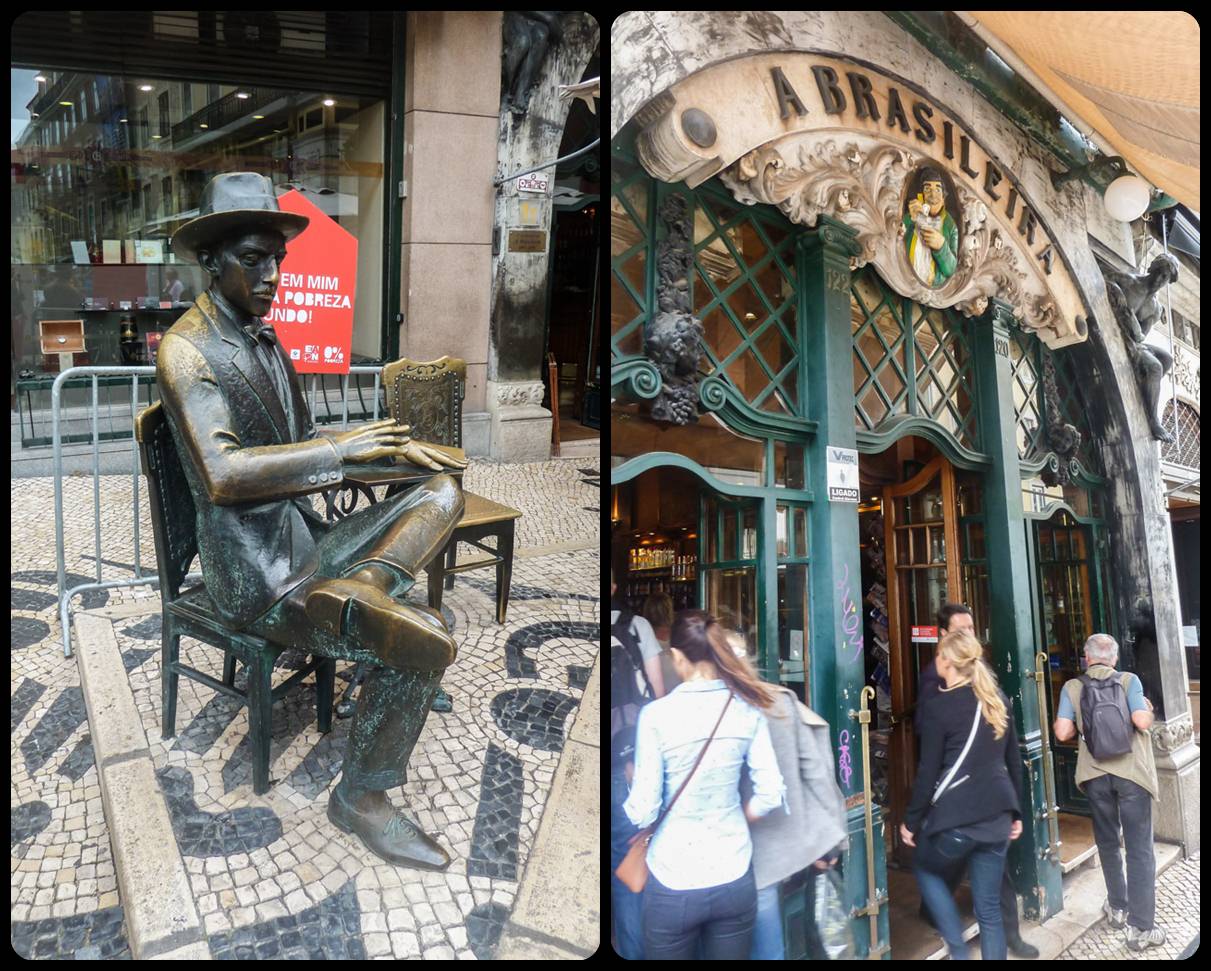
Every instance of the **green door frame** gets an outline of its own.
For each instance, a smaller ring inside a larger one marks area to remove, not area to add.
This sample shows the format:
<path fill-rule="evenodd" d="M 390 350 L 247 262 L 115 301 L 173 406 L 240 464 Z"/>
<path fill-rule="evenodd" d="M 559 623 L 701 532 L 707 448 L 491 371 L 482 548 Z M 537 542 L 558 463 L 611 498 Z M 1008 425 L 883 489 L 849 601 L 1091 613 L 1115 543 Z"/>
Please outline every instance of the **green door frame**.
<path fill-rule="evenodd" d="M 1106 595 L 1102 582 L 1101 541 L 1106 527 L 1103 520 L 1093 517 L 1080 517 L 1067 502 L 1057 501 L 1046 506 L 1042 511 L 1025 514 L 1025 525 L 1027 532 L 1029 569 L 1031 580 L 1032 615 L 1035 620 L 1039 647 L 1045 646 L 1045 622 L 1038 542 L 1038 529 L 1062 512 L 1067 513 L 1086 533 L 1090 576 L 1089 587 L 1093 625 L 1096 630 L 1106 630 Z M 1088 801 L 1075 786 L 1076 759 L 1074 750 L 1062 750 L 1052 744 L 1056 799 L 1060 809 L 1068 813 L 1090 816 L 1091 812 Z M 1048 706 L 1048 710 L 1042 714 L 1045 726 L 1050 726 L 1056 714 Z M 1061 751 L 1072 753 L 1070 757 L 1061 757 Z"/>

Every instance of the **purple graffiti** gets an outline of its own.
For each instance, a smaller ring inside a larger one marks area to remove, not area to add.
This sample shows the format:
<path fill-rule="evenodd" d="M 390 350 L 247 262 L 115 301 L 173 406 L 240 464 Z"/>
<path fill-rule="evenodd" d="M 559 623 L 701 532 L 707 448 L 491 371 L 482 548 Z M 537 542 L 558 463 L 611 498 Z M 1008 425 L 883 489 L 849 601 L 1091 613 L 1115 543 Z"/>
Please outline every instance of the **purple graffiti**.
<path fill-rule="evenodd" d="M 850 786 L 850 781 L 852 774 L 852 766 L 849 747 L 849 734 L 847 730 L 843 730 L 840 735 L 839 740 L 839 769 L 843 787 L 848 790 Z"/>
<path fill-rule="evenodd" d="M 855 649 L 851 662 L 858 660 L 862 653 L 863 641 L 861 618 L 850 589 L 848 564 L 843 564 L 844 576 L 838 581 L 837 588 L 841 592 L 840 605 L 843 612 L 842 619 L 842 627 L 845 635 L 844 639 Z"/>

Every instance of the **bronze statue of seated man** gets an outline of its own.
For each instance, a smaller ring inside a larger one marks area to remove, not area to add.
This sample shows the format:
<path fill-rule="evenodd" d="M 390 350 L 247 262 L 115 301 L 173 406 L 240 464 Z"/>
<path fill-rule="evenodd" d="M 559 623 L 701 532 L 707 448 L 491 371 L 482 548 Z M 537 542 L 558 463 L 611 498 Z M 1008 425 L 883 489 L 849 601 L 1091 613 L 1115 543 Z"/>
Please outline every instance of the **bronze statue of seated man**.
<path fill-rule="evenodd" d="M 159 391 L 197 510 L 197 536 L 203 576 L 217 612 L 229 626 L 314 654 L 365 662 L 369 670 L 353 720 L 341 777 L 329 800 L 328 816 L 337 827 L 357 835 L 371 852 L 396 864 L 442 870 L 450 859 L 437 842 L 392 808 L 384 792 L 405 782 L 407 764 L 445 669 L 455 659 L 456 647 L 438 612 L 400 601 L 420 571 L 445 548 L 465 504 L 457 481 L 439 473 L 420 486 L 331 525 L 314 511 L 307 496 L 339 486 L 345 464 L 395 458 L 434 470 L 466 464 L 408 436 L 409 429 L 388 419 L 329 436 L 318 435 L 289 358 L 262 317 L 270 311 L 288 241 L 307 227 L 306 217 L 280 211 L 270 180 L 253 172 L 218 175 L 206 187 L 197 217 L 181 227 L 171 242 L 179 258 L 196 259 L 211 277 L 210 286 L 163 337 L 156 366 Z"/>

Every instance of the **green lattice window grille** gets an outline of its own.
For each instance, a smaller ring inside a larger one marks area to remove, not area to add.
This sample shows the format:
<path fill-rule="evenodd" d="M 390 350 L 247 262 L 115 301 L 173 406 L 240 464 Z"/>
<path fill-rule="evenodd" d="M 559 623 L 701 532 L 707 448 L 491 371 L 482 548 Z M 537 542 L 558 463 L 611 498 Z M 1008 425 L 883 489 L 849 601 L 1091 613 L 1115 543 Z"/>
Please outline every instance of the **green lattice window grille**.
<path fill-rule="evenodd" d="M 612 163 L 611 219 L 611 357 L 626 357 L 643 354 L 643 325 L 652 302 L 651 264 L 655 216 L 655 183 L 639 166 L 616 154 Z"/>
<path fill-rule="evenodd" d="M 794 267 L 794 239 L 788 223 L 775 211 L 741 206 L 710 182 L 693 193 L 694 217 L 694 268 L 691 284 L 694 312 L 704 325 L 706 370 L 723 376 L 756 409 L 795 417 L 803 413 L 803 394 Z"/>
<path fill-rule="evenodd" d="M 1171 435 L 1175 435 L 1175 441 L 1162 445 L 1162 461 L 1193 469 L 1200 469 L 1200 418 L 1198 413 L 1191 407 L 1183 402 L 1175 402 L 1178 409 L 1174 410 L 1174 402 L 1171 398 L 1166 404 L 1163 412 L 1162 421 L 1164 427 Z"/>
<path fill-rule="evenodd" d="M 890 418 L 908 415 L 930 418 L 949 431 L 960 444 L 972 449 L 979 448 L 974 365 L 970 348 L 969 325 L 958 315 L 950 311 L 927 308 L 899 296 L 887 287 L 869 266 L 851 278 L 851 314 L 856 424 L 860 430 L 875 431 Z"/>
<path fill-rule="evenodd" d="M 1033 334 L 1010 327 L 1010 349 L 1017 441 L 1019 457 L 1026 458 L 1048 450 L 1045 440 L 1046 410 L 1043 355 L 1050 355 L 1055 366 L 1057 389 L 1060 395 L 1059 412 L 1064 422 L 1072 424 L 1081 434 L 1081 443 L 1076 456 L 1085 469 L 1096 474 L 1102 474 L 1101 460 L 1089 420 L 1089 410 L 1080 390 L 1080 379 L 1071 356 L 1063 351 L 1053 351 L 1047 348 Z"/>

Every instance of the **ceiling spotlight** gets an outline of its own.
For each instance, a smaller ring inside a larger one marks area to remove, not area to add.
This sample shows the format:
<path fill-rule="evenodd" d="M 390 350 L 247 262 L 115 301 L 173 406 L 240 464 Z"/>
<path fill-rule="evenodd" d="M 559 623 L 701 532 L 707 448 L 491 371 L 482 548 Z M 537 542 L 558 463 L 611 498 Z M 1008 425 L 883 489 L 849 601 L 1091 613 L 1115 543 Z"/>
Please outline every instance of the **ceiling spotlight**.
<path fill-rule="evenodd" d="M 200 123 L 199 127 L 202 129 L 208 129 L 208 124 L 204 123 Z"/>
<path fill-rule="evenodd" d="M 252 117 L 256 120 L 262 120 L 266 117 L 263 115 L 258 114 L 253 116 Z"/>
<path fill-rule="evenodd" d="M 74 102 L 70 101 L 60 101 L 59 104 L 63 106 L 72 106 Z"/>
<path fill-rule="evenodd" d="M 39 74 L 33 79 L 37 82 L 44 83 L 48 80 L 44 75 Z"/>
<path fill-rule="evenodd" d="M 141 85 L 138 89 L 144 92 L 149 92 L 153 90 L 153 87 L 150 85 Z"/>
<path fill-rule="evenodd" d="M 332 99 L 323 99 L 323 106 L 334 106 L 336 102 Z"/>
<path fill-rule="evenodd" d="M 250 98 L 250 94 L 243 92 L 238 92 L 236 95 L 238 99 L 244 100 Z"/>

